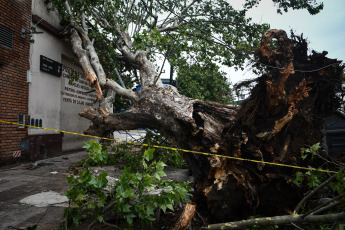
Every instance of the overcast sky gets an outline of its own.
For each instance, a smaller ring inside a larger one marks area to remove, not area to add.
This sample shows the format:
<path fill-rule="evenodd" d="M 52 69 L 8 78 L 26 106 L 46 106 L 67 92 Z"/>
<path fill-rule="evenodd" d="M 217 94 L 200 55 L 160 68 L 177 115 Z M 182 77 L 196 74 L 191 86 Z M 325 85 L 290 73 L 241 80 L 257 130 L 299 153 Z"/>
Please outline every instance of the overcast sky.
<path fill-rule="evenodd" d="M 254 22 L 270 23 L 272 29 L 284 29 L 288 34 L 291 29 L 298 35 L 303 33 L 303 37 L 308 39 L 309 43 L 309 49 L 320 52 L 324 51 L 328 51 L 328 57 L 332 58 L 336 58 L 340 60 L 345 60 L 345 0 L 332 0 L 324 1 L 324 8 L 318 15 L 310 15 L 307 10 L 292 10 L 282 15 L 276 14 L 276 9 L 271 0 L 262 0 L 259 6 L 249 11 L 248 16 L 252 17 Z M 230 80 L 232 83 L 236 83 L 242 80 L 252 77 L 250 71 L 246 70 L 243 72 L 230 71 Z M 228 0 L 237 10 L 241 7 L 243 0 Z"/>

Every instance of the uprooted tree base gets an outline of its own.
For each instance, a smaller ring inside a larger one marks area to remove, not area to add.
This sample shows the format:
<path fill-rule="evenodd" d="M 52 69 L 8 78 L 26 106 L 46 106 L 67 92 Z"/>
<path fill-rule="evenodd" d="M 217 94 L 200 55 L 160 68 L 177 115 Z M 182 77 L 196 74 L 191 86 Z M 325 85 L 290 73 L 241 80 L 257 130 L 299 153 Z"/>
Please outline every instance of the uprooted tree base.
<path fill-rule="evenodd" d="M 300 160 L 300 149 L 320 141 L 325 117 L 333 113 L 340 104 L 336 94 L 339 90 L 343 68 L 338 60 L 326 58 L 327 52 L 307 54 L 307 42 L 301 37 L 293 36 L 290 40 L 284 31 L 270 30 L 265 34 L 261 45 L 255 55 L 257 63 L 275 67 L 267 67 L 265 74 L 255 80 L 256 84 L 251 91 L 250 97 L 242 103 L 240 107 L 229 106 L 187 98 L 181 95 L 172 87 L 145 86 L 138 94 L 139 99 L 126 113 L 109 115 L 101 110 L 87 109 L 79 115 L 89 119 L 94 123 L 87 132 L 92 134 L 103 135 L 116 130 L 144 127 L 156 129 L 171 140 L 173 144 L 180 148 L 231 156 L 286 164 L 318 167 L 325 163 L 318 160 L 307 162 Z M 292 210 L 302 196 L 287 180 L 295 173 L 294 169 L 227 159 L 188 153 L 184 153 L 184 158 L 188 164 L 195 178 L 195 186 L 194 201 L 202 214 L 209 217 L 210 223 L 241 219 L 258 213 L 263 216 L 286 214 L 287 210 Z M 141 61 L 139 70 L 144 72 L 147 65 Z M 307 70 L 302 72 L 297 70 Z"/>

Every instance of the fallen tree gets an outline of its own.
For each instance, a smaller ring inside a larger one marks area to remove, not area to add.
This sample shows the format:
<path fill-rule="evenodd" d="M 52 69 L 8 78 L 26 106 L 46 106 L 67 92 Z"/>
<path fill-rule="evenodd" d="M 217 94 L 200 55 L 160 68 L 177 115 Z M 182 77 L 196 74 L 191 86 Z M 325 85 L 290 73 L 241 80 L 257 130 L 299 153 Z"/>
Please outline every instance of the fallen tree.
<path fill-rule="evenodd" d="M 302 38 L 294 35 L 290 39 L 285 32 L 280 30 L 269 30 L 263 35 L 261 44 L 255 51 L 253 62 L 264 74 L 255 80 L 241 84 L 254 84 L 250 96 L 239 106 L 231 106 L 189 98 L 181 95 L 174 86 L 163 86 L 159 78 L 160 74 L 153 65 L 150 47 L 143 49 L 131 39 L 128 30 L 129 21 L 148 20 L 143 16 L 130 14 L 136 9 L 135 1 L 129 3 L 123 12 L 117 5 L 110 13 L 106 9 L 94 8 L 94 3 L 89 7 L 85 4 L 71 6 L 70 1 L 55 1 L 56 6 L 64 13 L 63 19 L 67 21 L 73 49 L 91 85 L 95 87 L 99 99 L 103 100 L 102 107 L 86 109 L 78 115 L 92 121 L 93 125 L 85 132 L 94 135 L 107 135 L 115 130 L 125 130 L 141 128 L 148 128 L 157 130 L 179 148 L 270 162 L 318 167 L 325 162 L 317 161 L 301 162 L 300 149 L 320 141 L 325 117 L 333 113 L 339 105 L 339 100 L 336 94 L 339 90 L 343 68 L 340 61 L 326 57 L 327 52 L 307 54 L 307 42 Z M 195 179 L 194 201 L 202 214 L 209 217 L 209 222 L 221 222 L 245 218 L 256 213 L 263 215 L 272 215 L 283 214 L 292 209 L 302 196 L 287 180 L 295 172 L 291 169 L 278 167 L 261 163 L 242 162 L 215 156 L 208 157 L 198 154 L 184 153 L 183 155 Z M 114 37 L 112 41 L 108 41 L 109 36 L 104 35 L 105 44 L 116 49 L 117 60 L 131 70 L 140 81 L 141 89 L 138 93 L 122 87 L 114 80 L 108 77 L 101 59 L 105 57 L 102 40 L 95 44 L 92 39 L 94 35 L 88 31 L 102 28 L 105 34 L 113 30 Z M 158 16 L 154 11 L 155 7 L 159 7 L 159 1 L 140 1 L 142 7 L 153 20 L 149 25 L 146 38 L 148 43 L 159 44 L 155 38 L 166 32 L 180 30 L 188 35 L 189 30 L 182 31 L 183 26 L 191 27 L 185 19 L 191 17 L 192 13 L 188 14 L 198 1 L 194 1 L 182 7 L 179 15 L 174 15 L 158 25 Z M 115 114 L 109 110 L 113 97 L 112 90 L 118 95 L 130 99 L 133 105 L 123 113 Z M 230 44 L 224 44 L 227 54 L 233 51 L 233 55 L 249 50 L 230 50 Z M 251 26 L 258 33 L 267 27 Z M 220 45 L 200 37 L 216 47 Z M 123 15 L 128 17 L 118 18 L 119 11 Z M 103 93 L 102 89 L 107 89 L 109 96 Z M 243 12 L 233 16 L 241 18 Z M 137 35 L 134 40 L 144 38 Z M 77 12 L 76 7 L 83 10 Z"/>

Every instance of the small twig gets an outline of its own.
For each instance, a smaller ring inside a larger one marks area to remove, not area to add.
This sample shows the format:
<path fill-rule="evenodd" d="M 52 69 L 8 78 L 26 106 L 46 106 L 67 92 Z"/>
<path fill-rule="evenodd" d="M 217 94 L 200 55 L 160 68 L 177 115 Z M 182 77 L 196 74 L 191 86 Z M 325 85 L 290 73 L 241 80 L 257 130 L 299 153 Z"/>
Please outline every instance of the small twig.
<path fill-rule="evenodd" d="M 88 230 L 90 230 L 94 224 L 95 225 L 97 222 L 97 220 L 95 220 L 88 226 Z"/>
<path fill-rule="evenodd" d="M 163 69 L 165 65 L 166 59 L 167 59 L 165 55 L 163 63 L 161 67 L 161 69 L 159 73 L 155 78 L 154 81 L 154 86 L 156 84 L 161 75 L 163 71 Z"/>
<path fill-rule="evenodd" d="M 345 197 L 345 193 L 343 193 L 326 202 L 320 205 L 313 209 L 302 215 L 302 217 L 304 217 L 310 214 L 313 214 L 320 213 L 322 208 L 322 210 L 325 208 L 330 209 L 327 207 L 331 206 L 327 204 L 329 204 L 332 202 L 337 200 L 343 197 L 344 195 Z M 332 205 L 332 207 L 337 205 L 331 204 Z"/>
<path fill-rule="evenodd" d="M 196 211 L 196 212 L 198 216 L 202 221 L 203 222 L 203 226 L 207 226 L 205 220 L 204 219 L 199 212 Z"/>
<path fill-rule="evenodd" d="M 333 161 L 329 161 L 329 160 L 321 156 L 320 154 L 317 154 L 315 155 L 322 159 L 328 163 L 333 164 L 339 167 L 344 167 L 344 163 L 343 165 L 340 161 L 339 163 Z"/>
<path fill-rule="evenodd" d="M 128 26 L 130 22 L 129 18 L 130 20 L 130 15 L 134 5 L 135 1 L 136 0 L 132 1 L 131 5 L 128 9 L 126 13 L 125 19 L 125 23 L 124 21 L 125 25 L 127 25 Z"/>
<path fill-rule="evenodd" d="M 340 205 L 344 203 L 345 201 L 339 201 L 341 202 L 336 202 L 327 206 L 326 206 L 322 208 L 321 208 L 313 213 L 312 212 L 313 216 L 315 214 L 317 214 L 327 211 L 332 208 Z"/>
<path fill-rule="evenodd" d="M 296 224 L 292 222 L 291 221 L 291 225 L 292 225 L 298 229 L 300 230 L 304 230 L 304 229 L 300 227 Z"/>
<path fill-rule="evenodd" d="M 121 228 L 120 228 L 116 225 L 108 223 L 105 221 L 103 221 L 104 224 L 113 228 L 121 230 Z"/>
<path fill-rule="evenodd" d="M 101 213 L 104 213 L 108 210 L 116 203 L 117 199 L 112 200 L 107 206 L 106 206 L 102 209 Z"/>

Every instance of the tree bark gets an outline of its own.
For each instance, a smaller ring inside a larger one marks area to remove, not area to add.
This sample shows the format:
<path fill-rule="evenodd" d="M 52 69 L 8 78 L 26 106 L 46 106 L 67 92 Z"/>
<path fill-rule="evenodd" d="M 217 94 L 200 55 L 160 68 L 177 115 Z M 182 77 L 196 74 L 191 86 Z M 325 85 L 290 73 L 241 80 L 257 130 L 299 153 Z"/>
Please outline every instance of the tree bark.
<path fill-rule="evenodd" d="M 181 215 L 178 220 L 173 229 L 174 230 L 184 230 L 188 227 L 191 222 L 196 210 L 196 206 L 197 205 L 188 203 L 185 207 L 182 214 Z"/>
<path fill-rule="evenodd" d="M 230 106 L 188 98 L 179 94 L 175 87 L 153 83 L 157 73 L 144 52 L 132 53 L 124 41 L 121 49 L 124 56 L 138 66 L 142 80 L 142 89 L 136 93 L 126 91 L 122 94 L 134 99 L 132 107 L 122 114 L 105 114 L 99 109 L 86 109 L 79 115 L 92 121 L 93 125 L 85 132 L 94 135 L 103 135 L 117 130 L 143 128 L 156 129 L 165 136 L 178 148 L 279 163 L 318 166 L 319 161 L 302 162 L 300 156 L 300 148 L 320 142 L 322 137 L 323 119 L 334 112 L 339 103 L 335 93 L 339 90 L 343 68 L 339 66 L 339 61 L 326 58 L 326 53 L 314 53 L 309 56 L 300 54 L 307 52 L 306 40 L 294 36 L 290 40 L 284 31 L 272 30 L 266 33 L 255 57 L 259 66 L 264 63 L 266 73 L 258 78 L 249 98 L 240 106 Z M 203 155 L 184 153 L 183 156 L 192 171 L 195 181 L 194 201 L 203 215 L 208 216 L 210 222 L 222 222 L 245 218 L 258 212 L 262 215 L 272 215 L 283 214 L 294 208 L 301 196 L 286 179 L 295 174 L 293 170 L 259 163 L 241 162 L 215 156 L 207 157 Z M 270 44 L 272 39 L 277 39 L 277 48 L 273 49 Z M 303 72 L 297 70 L 305 70 L 310 72 Z"/>
<path fill-rule="evenodd" d="M 244 229 L 252 227 L 255 225 L 260 226 L 284 225 L 295 223 L 333 223 L 337 221 L 343 221 L 345 218 L 345 213 L 335 213 L 337 214 L 314 215 L 308 216 L 304 218 L 298 215 L 277 216 L 273 217 L 258 218 L 252 219 L 233 222 L 225 223 L 213 224 L 208 226 L 208 229 L 216 230 L 221 229 Z"/>

